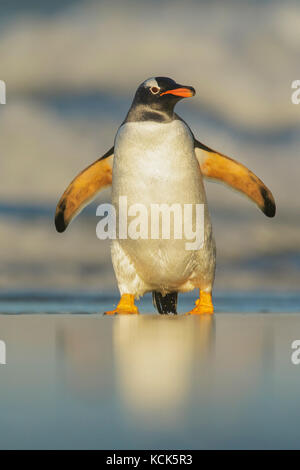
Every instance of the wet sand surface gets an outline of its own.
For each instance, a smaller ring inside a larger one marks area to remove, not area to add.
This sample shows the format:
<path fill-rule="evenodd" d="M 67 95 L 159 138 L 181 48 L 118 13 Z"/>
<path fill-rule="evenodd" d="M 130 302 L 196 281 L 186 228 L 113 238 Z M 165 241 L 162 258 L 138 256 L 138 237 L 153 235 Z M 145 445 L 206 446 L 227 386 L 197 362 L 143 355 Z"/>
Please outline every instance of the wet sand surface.
<path fill-rule="evenodd" d="M 299 448 L 299 409 L 300 367 L 291 362 L 292 342 L 300 338 L 299 294 L 215 294 L 216 312 L 215 316 L 160 316 L 152 313 L 135 316 L 106 317 L 100 313 L 118 300 L 114 294 L 73 293 L 73 302 L 71 293 L 23 293 L 3 292 L 0 298 L 0 339 L 6 343 L 6 365 L 0 365 L 0 447 L 4 449 L 15 448 L 64 448 L 117 449 L 168 448 L 172 449 L 251 448 Z M 186 296 L 179 307 L 183 311 L 192 306 L 192 297 Z M 142 310 L 153 312 L 149 297 L 142 301 Z"/>

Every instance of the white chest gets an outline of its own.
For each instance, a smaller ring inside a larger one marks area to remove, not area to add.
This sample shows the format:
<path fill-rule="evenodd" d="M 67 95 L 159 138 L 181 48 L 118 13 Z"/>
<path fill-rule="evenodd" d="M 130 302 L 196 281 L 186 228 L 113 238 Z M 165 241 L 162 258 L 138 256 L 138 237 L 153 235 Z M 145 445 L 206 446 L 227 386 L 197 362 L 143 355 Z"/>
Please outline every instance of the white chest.
<path fill-rule="evenodd" d="M 126 196 L 128 207 L 138 203 L 146 207 L 148 215 L 152 204 L 179 204 L 182 209 L 184 204 L 194 205 L 199 204 L 205 204 L 205 232 L 210 233 L 210 223 L 207 208 L 204 188 L 198 162 L 195 156 L 193 138 L 190 131 L 182 121 L 176 120 L 169 124 L 159 124 L 151 122 L 129 123 L 121 126 L 117 134 L 115 144 L 112 189 L 112 201 L 118 214 L 120 210 L 119 204 L 120 196 Z M 182 226 L 182 238 L 175 239 L 172 228 L 170 237 L 165 238 L 160 234 L 159 238 L 150 237 L 143 239 L 133 239 L 129 237 L 117 240 L 114 244 L 113 256 L 115 268 L 120 275 L 120 270 L 124 269 L 125 287 L 125 292 L 131 292 L 128 282 L 130 267 L 134 266 L 134 272 L 138 272 L 138 279 L 142 279 L 146 287 L 137 291 L 142 292 L 155 289 L 171 291 L 185 285 L 194 272 L 196 266 L 204 264 L 198 259 L 195 251 L 187 251 L 186 246 L 187 238 Z M 152 226 L 152 220 L 149 215 L 148 227 Z M 206 250 L 200 250 L 205 253 L 197 256 L 206 256 Z M 183 224 L 181 220 L 175 223 Z M 123 257 L 127 260 L 127 265 Z"/>
<path fill-rule="evenodd" d="M 129 203 L 141 202 L 147 205 L 151 203 L 198 203 L 205 202 L 205 195 L 199 166 L 195 156 L 193 138 L 187 126 L 181 120 L 175 120 L 170 123 L 141 122 L 127 123 L 121 126 L 117 134 L 115 144 L 115 153 L 113 173 L 113 202 L 117 205 L 119 196 L 127 196 Z"/>

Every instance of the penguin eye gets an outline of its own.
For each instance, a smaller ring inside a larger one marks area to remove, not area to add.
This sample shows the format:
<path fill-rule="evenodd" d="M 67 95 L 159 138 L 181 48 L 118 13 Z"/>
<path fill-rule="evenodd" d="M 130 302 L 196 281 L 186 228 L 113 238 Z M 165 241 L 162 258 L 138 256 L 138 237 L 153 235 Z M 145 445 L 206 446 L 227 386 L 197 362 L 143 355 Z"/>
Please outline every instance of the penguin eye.
<path fill-rule="evenodd" d="M 160 90 L 160 88 L 154 86 L 150 88 L 151 93 L 154 94 L 158 94 Z"/>

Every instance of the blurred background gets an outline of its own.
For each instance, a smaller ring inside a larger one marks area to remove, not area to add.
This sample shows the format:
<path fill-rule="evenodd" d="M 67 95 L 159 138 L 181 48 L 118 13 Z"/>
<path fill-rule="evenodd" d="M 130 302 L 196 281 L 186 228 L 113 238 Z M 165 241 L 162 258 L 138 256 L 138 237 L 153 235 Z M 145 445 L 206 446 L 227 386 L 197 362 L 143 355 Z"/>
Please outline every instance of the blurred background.
<path fill-rule="evenodd" d="M 220 290 L 289 290 L 298 288 L 300 277 L 300 212 L 299 191 L 300 107 L 291 103 L 291 82 L 300 78 L 299 61 L 300 39 L 300 4 L 296 1 L 256 0 L 223 1 L 131 0 L 104 1 L 62 0 L 42 1 L 0 0 L 0 79 L 7 83 L 7 105 L 0 105 L 0 289 L 117 289 L 111 262 L 109 243 L 96 239 L 96 205 L 111 198 L 108 189 L 62 235 L 55 232 L 53 217 L 57 200 L 73 177 L 111 147 L 116 131 L 126 114 L 137 86 L 149 76 L 167 76 L 196 88 L 197 97 L 179 104 L 176 111 L 189 123 L 199 141 L 242 162 L 258 175 L 272 191 L 276 199 L 278 211 L 275 219 L 268 219 L 247 199 L 218 184 L 206 183 L 218 253 L 216 288 Z"/>

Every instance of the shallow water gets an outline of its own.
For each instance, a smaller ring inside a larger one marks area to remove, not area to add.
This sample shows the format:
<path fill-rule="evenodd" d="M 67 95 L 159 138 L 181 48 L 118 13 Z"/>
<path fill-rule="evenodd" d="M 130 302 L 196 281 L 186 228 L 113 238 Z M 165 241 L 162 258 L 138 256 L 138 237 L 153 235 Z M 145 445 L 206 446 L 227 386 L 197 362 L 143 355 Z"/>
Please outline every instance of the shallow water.
<path fill-rule="evenodd" d="M 107 310 L 111 310 L 112 306 L 116 305 L 119 299 L 117 291 L 73 291 L 41 290 L 35 291 L 27 289 L 28 290 L 4 290 L 0 291 L 0 314 L 38 314 L 42 313 L 55 314 L 69 313 L 72 314 L 88 314 L 103 313 Z M 295 313 L 300 312 L 300 292 L 293 291 L 289 292 L 219 292 L 214 293 L 214 304 L 216 313 Z M 178 313 L 188 312 L 193 306 L 196 296 L 196 291 L 186 294 L 180 294 L 178 300 Z M 137 302 L 140 312 L 146 314 L 155 312 L 152 302 L 152 298 L 150 294 L 146 294 L 142 299 Z"/>
<path fill-rule="evenodd" d="M 15 292 L 1 294 L 0 310 L 7 315 L 0 315 L 0 339 L 6 342 L 7 365 L 0 365 L 0 448 L 179 448 L 299 448 L 299 413 L 300 367 L 291 363 L 291 343 L 300 337 L 300 315 L 296 313 L 296 304 L 299 312 L 299 294 L 278 294 L 273 296 L 265 294 L 215 294 L 217 314 L 213 316 L 161 316 L 152 314 L 129 317 L 106 317 L 100 314 L 81 314 L 77 312 L 101 311 L 117 301 L 115 294 L 77 293 Z M 192 297 L 186 296 L 181 305 L 183 309 L 192 306 Z M 153 312 L 149 298 L 145 298 L 142 309 Z M 37 314 L 41 312 L 58 313 L 54 315 Z M 278 311 L 283 313 L 272 313 L 272 307 Z M 240 313 L 247 308 L 251 313 Z M 258 314 L 258 308 L 267 312 Z M 22 311 L 28 315 L 13 314 Z M 230 307 L 234 313 L 226 313 Z"/>

